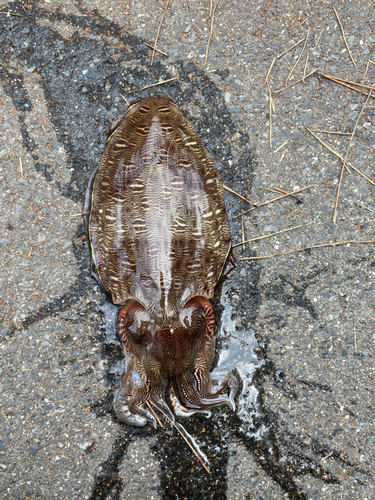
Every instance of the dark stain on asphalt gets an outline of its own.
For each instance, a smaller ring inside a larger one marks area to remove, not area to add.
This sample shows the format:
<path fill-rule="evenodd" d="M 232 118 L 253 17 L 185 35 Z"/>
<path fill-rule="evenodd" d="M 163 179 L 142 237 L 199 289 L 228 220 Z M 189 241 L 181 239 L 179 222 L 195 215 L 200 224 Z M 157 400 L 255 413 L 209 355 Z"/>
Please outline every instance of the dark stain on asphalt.
<path fill-rule="evenodd" d="M 106 128 L 112 119 L 125 108 L 120 94 L 126 93 L 128 100 L 149 95 L 142 87 L 174 76 L 169 68 L 159 61 L 150 67 L 150 53 L 141 40 L 123 31 L 96 13 L 85 13 L 81 16 L 71 16 L 58 11 L 52 14 L 46 12 L 35 2 L 24 17 L 4 17 L 0 40 L 5 62 L 1 69 L 1 79 L 18 112 L 23 143 L 48 181 L 54 178 L 53 166 L 40 163 L 25 123 L 25 117 L 31 107 L 21 75 L 9 72 L 14 58 L 20 59 L 40 75 L 51 121 L 54 125 L 59 140 L 65 147 L 70 165 L 73 169 L 71 183 L 58 186 L 64 196 L 81 202 L 88 176 L 99 160 L 104 148 Z M 294 477 L 307 474 L 329 482 L 338 482 L 336 478 L 316 460 L 309 456 L 310 451 L 322 456 L 336 452 L 316 443 L 309 445 L 279 429 L 279 416 L 264 404 L 263 383 L 267 379 L 283 384 L 283 375 L 267 357 L 267 340 L 257 335 L 259 346 L 258 357 L 264 362 L 254 375 L 254 384 L 258 391 L 258 417 L 252 421 L 253 429 L 268 428 L 261 439 L 240 430 L 242 423 L 236 414 L 217 409 L 209 421 L 201 416 L 192 416 L 185 424 L 188 431 L 204 437 L 209 446 L 208 456 L 212 464 L 211 476 L 205 472 L 176 432 L 131 428 L 123 425 L 116 441 L 96 480 L 90 500 L 119 498 L 122 487 L 118 474 L 118 468 L 130 442 L 140 436 L 156 435 L 157 443 L 153 448 L 161 464 L 161 495 L 166 500 L 181 498 L 225 499 L 227 487 L 228 443 L 231 436 L 237 437 L 254 456 L 259 465 L 278 483 L 291 499 L 306 499 Z M 217 166 L 225 182 L 245 195 L 241 180 L 251 187 L 252 173 L 256 158 L 248 148 L 248 138 L 234 122 L 224 103 L 221 90 L 195 64 L 176 61 L 173 65 L 180 79 L 163 86 L 162 92 L 168 94 L 188 116 L 190 104 L 200 111 L 190 117 Z M 245 299 L 238 306 L 243 317 L 250 323 L 255 321 L 263 293 L 292 307 L 303 307 L 316 319 L 315 309 L 305 295 L 307 283 L 314 278 L 302 278 L 302 283 L 293 283 L 288 277 L 280 276 L 263 290 L 259 289 L 260 266 L 245 263 L 246 275 L 234 274 L 235 288 Z M 80 272 L 76 282 L 64 296 L 32 313 L 20 326 L 24 328 L 47 316 L 55 315 L 74 304 L 77 297 L 84 296 L 94 283 L 88 284 L 88 251 L 76 245 L 74 249 Z M 37 18 L 53 22 L 65 21 L 81 30 L 65 40 L 57 31 L 37 24 Z M 99 416 L 109 414 L 117 421 L 112 409 L 110 394 L 102 400 L 92 404 L 92 410 Z M 90 34 L 116 37 L 122 43 L 116 48 L 102 40 L 85 37 L 81 32 L 90 27 Z M 240 212 L 243 203 L 232 195 L 226 200 L 229 217 Z M 113 362 L 119 359 L 118 348 L 103 347 L 103 354 Z M 12 12 L 24 15 L 20 2 L 12 2 Z M 233 153 L 232 138 L 235 133 L 239 134 L 237 154 Z M 238 234 L 240 227 L 238 219 L 231 223 L 232 234 Z M 215 297 L 217 313 L 220 322 L 219 298 Z M 286 291 L 286 284 L 294 288 L 293 296 Z M 225 165 L 234 157 L 230 173 Z M 316 384 L 318 390 L 329 390 Z M 77 236 L 83 233 L 82 226 Z"/>

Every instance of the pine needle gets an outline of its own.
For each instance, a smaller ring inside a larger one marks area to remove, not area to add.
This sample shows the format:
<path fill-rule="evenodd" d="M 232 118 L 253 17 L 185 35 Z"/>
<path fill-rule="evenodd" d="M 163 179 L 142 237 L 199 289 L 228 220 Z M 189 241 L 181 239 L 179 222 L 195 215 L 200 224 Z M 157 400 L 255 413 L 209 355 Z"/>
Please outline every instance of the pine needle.
<path fill-rule="evenodd" d="M 168 56 L 168 54 L 157 48 L 152 45 L 145 42 L 145 45 L 157 52 L 163 54 L 163 55 Z"/>
<path fill-rule="evenodd" d="M 354 201 L 355 204 L 356 202 L 356 204 L 361 206 L 366 209 L 375 214 L 375 211 L 364 205 L 358 202 Z"/>
<path fill-rule="evenodd" d="M 375 240 L 364 240 L 362 241 L 346 241 L 334 243 L 328 243 L 300 248 L 291 250 L 284 252 L 276 253 L 268 255 L 264 255 L 255 257 L 243 257 L 238 260 L 257 260 L 280 256 L 303 251 L 318 248 L 343 245 L 350 244 L 375 244 Z"/>
<path fill-rule="evenodd" d="M 232 193 L 233 194 L 237 195 L 237 196 L 251 205 L 255 207 L 256 207 L 256 205 L 235 191 L 234 190 L 223 183 L 223 188 Z"/>
<path fill-rule="evenodd" d="M 278 234 L 284 233 L 298 228 L 304 226 L 308 225 L 306 224 L 301 224 L 296 226 L 282 230 L 266 235 L 261 236 L 250 239 L 237 244 L 231 246 L 234 248 L 238 246 L 243 245 L 250 242 L 255 241 L 262 239 L 268 238 L 274 236 Z"/>
<path fill-rule="evenodd" d="M 274 58 L 271 64 L 267 73 L 264 85 L 267 85 L 268 84 L 268 80 L 272 69 L 275 62 L 277 58 L 278 57 L 274 57 Z"/>
<path fill-rule="evenodd" d="M 275 153 L 276 153 L 281 149 L 288 143 L 290 139 L 287 139 L 284 143 L 279 146 L 274 152 Z"/>
<path fill-rule="evenodd" d="M 200 462 L 206 471 L 211 475 L 210 471 L 203 461 L 199 455 L 199 453 L 194 449 L 195 448 L 183 432 L 187 433 L 187 431 L 180 424 L 173 422 L 165 412 L 160 407 L 156 407 L 151 401 L 151 404 L 155 406 L 164 416 L 170 423 L 179 433 L 181 435 Z"/>
<path fill-rule="evenodd" d="M 337 213 L 338 203 L 344 171 L 347 163 L 347 159 L 352 141 L 360 118 L 363 112 L 363 111 L 367 104 L 372 92 L 370 89 L 370 93 L 367 98 L 359 114 L 357 119 L 352 133 L 350 139 L 347 149 L 347 150 L 343 163 L 340 175 L 336 198 L 333 219 L 333 223 L 336 224 L 337 218 Z"/>
<path fill-rule="evenodd" d="M 319 68 L 315 68 L 315 69 L 303 78 L 292 83 L 283 88 L 276 90 L 275 89 L 275 93 L 278 93 L 283 91 L 298 84 L 298 83 L 302 82 L 312 75 L 319 70 L 317 69 Z"/>
<path fill-rule="evenodd" d="M 301 188 L 289 193 L 287 193 L 283 195 L 267 201 L 261 204 L 257 205 L 250 209 L 240 214 L 233 217 L 233 219 L 235 219 L 252 211 L 258 208 L 269 204 L 286 197 L 291 196 L 296 193 L 300 192 L 309 188 L 313 187 L 313 185 L 309 185 L 309 186 Z"/>
<path fill-rule="evenodd" d="M 160 426 L 161 427 L 163 428 L 164 427 L 162 423 L 159 419 L 158 416 L 157 416 L 149 402 L 148 400 L 147 403 L 147 404 L 150 410 L 154 416 Z"/>
<path fill-rule="evenodd" d="M 308 127 L 307 129 L 319 142 L 336 156 L 342 160 L 340 161 L 344 161 L 344 158 L 336 151 L 329 146 L 312 132 Z M 370 183 L 375 186 L 375 182 L 372 181 L 353 165 L 351 163 L 347 162 L 347 166 L 349 166 Z"/>
<path fill-rule="evenodd" d="M 217 0 L 217 1 L 211 12 L 211 8 L 210 10 L 211 18 L 210 31 L 208 40 L 206 48 L 205 59 L 204 65 L 207 66 L 208 54 L 209 50 L 209 46 L 211 39 L 213 31 L 214 19 L 215 12 L 219 3 L 220 0 Z"/>
<path fill-rule="evenodd" d="M 297 46 L 305 40 L 305 38 L 304 38 L 300 40 L 294 44 L 294 45 L 287 49 L 282 53 L 275 57 L 278 59 L 280 58 L 288 52 Z"/>
<path fill-rule="evenodd" d="M 270 147 L 272 147 L 272 96 L 269 84 L 267 81 L 268 92 L 269 94 L 269 139 Z"/>
<path fill-rule="evenodd" d="M 153 64 L 154 59 L 159 35 L 162 24 L 163 21 L 168 7 L 169 5 L 169 1 L 171 0 L 167 0 L 167 2 L 164 10 L 162 16 L 161 20 L 159 24 L 155 40 L 153 54 L 152 53 L 151 63 L 151 67 Z"/>
<path fill-rule="evenodd" d="M 346 39 L 343 27 L 341 21 L 337 12 L 334 6 L 332 6 L 340 26 L 342 34 L 344 41 L 346 47 L 351 60 L 354 66 L 356 67 L 356 64 L 353 58 L 348 45 Z"/>
<path fill-rule="evenodd" d="M 296 62 L 285 81 L 285 83 L 287 83 L 291 77 L 291 76 L 298 64 L 301 58 L 304 51 L 309 37 L 310 29 L 309 27 L 308 30 L 308 31 L 306 36 L 304 45 L 300 54 Z M 304 81 L 304 78 L 303 79 Z"/>
<path fill-rule="evenodd" d="M 176 77 L 166 80 L 149 85 L 146 86 L 140 89 L 142 90 L 156 86 L 164 84 L 179 79 L 179 76 L 176 76 Z"/>

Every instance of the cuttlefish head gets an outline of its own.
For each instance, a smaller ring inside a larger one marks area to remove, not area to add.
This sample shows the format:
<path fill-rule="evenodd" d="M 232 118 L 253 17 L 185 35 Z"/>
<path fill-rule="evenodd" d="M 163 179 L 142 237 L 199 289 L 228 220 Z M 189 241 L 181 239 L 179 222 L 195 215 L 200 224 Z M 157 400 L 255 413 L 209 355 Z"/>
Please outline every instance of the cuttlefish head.
<path fill-rule="evenodd" d="M 196 412 L 209 412 L 209 407 L 226 403 L 234 409 L 234 396 L 237 390 L 237 384 L 232 374 L 219 375 L 218 380 L 213 381 L 210 371 L 215 348 L 214 325 L 214 315 L 211 303 L 203 297 L 194 297 L 187 302 L 182 309 L 170 319 L 155 319 L 137 300 L 129 300 L 120 311 L 118 321 L 119 333 L 124 345 L 126 361 L 126 370 L 114 400 L 115 410 L 119 418 L 129 424 L 141 426 L 150 421 L 155 425 L 153 406 L 174 420 L 174 415 L 187 416 Z M 224 392 L 230 387 L 230 396 Z"/>

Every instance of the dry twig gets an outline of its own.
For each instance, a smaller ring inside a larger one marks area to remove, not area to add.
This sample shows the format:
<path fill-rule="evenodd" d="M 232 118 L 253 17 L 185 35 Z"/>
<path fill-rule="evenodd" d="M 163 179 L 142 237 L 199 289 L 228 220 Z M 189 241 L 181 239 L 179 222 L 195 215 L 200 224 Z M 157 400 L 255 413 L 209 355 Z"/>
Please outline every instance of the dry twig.
<path fill-rule="evenodd" d="M 331 453 L 327 455 L 321 459 L 321 462 L 324 461 L 332 456 L 334 452 L 331 452 Z"/>
<path fill-rule="evenodd" d="M 354 66 L 356 67 L 356 64 L 353 58 L 348 45 L 346 39 L 343 27 L 338 14 L 334 6 L 332 6 L 340 26 L 342 34 L 344 41 L 346 47 L 351 60 Z"/>
<path fill-rule="evenodd" d="M 22 15 L 14 13 L 7 11 L 9 12 L 0 12 L 0 14 L 5 15 L 7 15 L 7 17 L 12 16 L 20 17 L 24 17 L 24 18 L 27 16 L 23 15 Z"/>
<path fill-rule="evenodd" d="M 152 45 L 145 42 L 145 45 L 157 52 L 162 54 L 166 56 L 168 56 L 168 54 L 159 49 Z"/>
<path fill-rule="evenodd" d="M 210 472 L 208 468 L 203 461 L 199 454 L 194 448 L 192 444 L 188 438 L 186 437 L 187 432 L 184 428 L 184 427 L 177 423 L 173 422 L 165 412 L 158 406 L 157 408 L 151 401 L 151 404 L 155 406 L 164 416 L 179 433 L 183 438 L 195 455 L 201 463 L 205 470 L 210 474 Z"/>
<path fill-rule="evenodd" d="M 159 82 L 149 85 L 146 86 L 141 89 L 142 90 L 156 86 L 170 82 L 179 79 L 179 76 L 176 76 L 176 77 L 163 81 Z"/>
<path fill-rule="evenodd" d="M 281 149 L 288 143 L 290 139 L 287 139 L 284 143 L 279 146 L 274 152 L 275 153 L 276 153 Z"/>
<path fill-rule="evenodd" d="M 306 73 L 309 56 L 309 52 L 306 57 L 306 60 L 303 73 L 303 77 L 302 80 L 304 84 L 305 81 Z"/>
<path fill-rule="evenodd" d="M 374 86 L 366 85 L 355 82 L 354 82 L 329 75 L 321 74 L 321 76 L 341 84 L 349 83 L 360 87 L 368 89 L 375 90 L 375 88 Z M 348 87 L 351 88 L 353 87 Z"/>
<path fill-rule="evenodd" d="M 167 2 L 164 10 L 162 16 L 161 20 L 159 24 L 155 40 L 153 54 L 152 53 L 151 63 L 151 67 L 153 64 L 154 59 L 159 35 L 162 23 L 164 19 L 169 3 L 170 0 L 167 0 Z"/>
<path fill-rule="evenodd" d="M 277 58 L 278 57 L 274 57 L 274 58 L 271 64 L 267 73 L 264 85 L 267 85 L 268 84 L 268 80 L 272 69 L 275 62 Z"/>
<path fill-rule="evenodd" d="M 234 190 L 223 183 L 223 185 L 224 189 L 225 189 L 233 194 L 237 195 L 237 196 L 251 205 L 255 207 L 257 206 L 246 198 L 241 195 L 235 191 Z"/>
<path fill-rule="evenodd" d="M 339 153 L 330 147 L 323 141 L 318 137 L 308 128 L 307 129 L 319 142 L 336 156 L 341 159 L 342 162 L 344 159 Z M 352 163 L 347 162 L 347 166 L 349 166 L 354 170 L 360 175 L 373 185 L 375 186 L 375 183 L 372 181 L 359 170 L 351 164 Z"/>
<path fill-rule="evenodd" d="M 317 71 L 318 71 L 318 68 L 315 68 L 314 70 L 307 75 L 306 75 L 304 79 L 302 78 L 299 80 L 290 84 L 287 86 L 281 89 L 275 90 L 275 93 L 278 93 L 283 91 L 301 82 L 305 80 Z"/>
<path fill-rule="evenodd" d="M 22 159 L 23 158 L 19 157 L 20 167 L 21 177 L 23 177 L 23 168 Z"/>
<path fill-rule="evenodd" d="M 261 187 L 261 189 L 276 193 L 280 192 L 284 194 L 289 194 L 288 192 L 279 188 L 269 188 Z M 301 202 L 301 201 L 298 197 L 293 194 L 290 194 L 290 196 L 294 198 L 298 201 Z"/>
<path fill-rule="evenodd" d="M 269 94 L 269 137 L 270 147 L 272 147 L 272 107 L 273 109 L 272 102 L 272 96 L 269 84 L 267 81 L 268 92 Z"/>
<path fill-rule="evenodd" d="M 280 157 L 279 163 L 283 163 L 282 162 L 287 151 L 288 150 L 284 150 L 284 151 L 281 158 Z"/>
<path fill-rule="evenodd" d="M 348 244 L 375 244 L 375 240 L 363 240 L 361 241 L 346 241 L 334 243 L 328 243 L 295 249 L 284 252 L 277 253 L 273 254 L 254 257 L 243 257 L 238 260 L 257 260 L 269 258 L 299 252 L 316 248 L 345 245 Z"/>
<path fill-rule="evenodd" d="M 207 65 L 209 46 L 211 39 L 213 31 L 214 18 L 215 12 L 220 0 L 217 0 L 217 1 L 211 12 L 211 8 L 210 10 L 211 16 L 211 20 L 210 31 L 208 40 L 206 48 L 205 58 L 205 62 L 204 65 L 207 66 Z"/>
<path fill-rule="evenodd" d="M 287 49 L 282 53 L 275 57 L 278 59 L 280 58 L 288 52 L 297 46 L 305 40 L 305 38 L 304 38 L 300 40 L 294 44 L 294 45 Z"/>
<path fill-rule="evenodd" d="M 345 81 L 335 79 L 326 75 L 321 75 L 333 81 L 349 88 L 361 94 L 368 96 L 369 94 L 353 86 L 346 83 L 345 82 Z"/>
<path fill-rule="evenodd" d="M 128 106 L 130 105 L 129 101 L 125 98 L 125 95 L 124 97 L 121 93 L 120 95 L 124 100 Z"/>
<path fill-rule="evenodd" d="M 147 404 L 150 410 L 154 416 L 161 428 L 162 426 L 163 428 L 163 426 L 162 422 L 161 422 L 156 414 L 153 409 L 149 402 L 147 400 Z"/>
<path fill-rule="evenodd" d="M 370 62 L 370 60 L 368 60 L 366 67 L 365 72 L 362 77 L 363 78 L 365 78 L 367 74 Z"/>
<path fill-rule="evenodd" d="M 363 112 L 364 108 L 365 108 L 370 97 L 372 92 L 370 89 L 370 93 L 365 102 L 359 114 L 357 119 L 352 133 L 350 139 L 347 149 L 346 155 L 344 159 L 341 171 L 340 176 L 337 192 L 334 210 L 333 221 L 333 223 L 336 224 L 337 216 L 337 211 L 338 203 L 344 171 L 347 163 L 347 159 L 352 141 L 360 118 Z"/>
<path fill-rule="evenodd" d="M 364 205 L 358 202 L 355 201 L 353 202 L 361 206 L 366 209 L 375 214 L 375 211 Z"/>
<path fill-rule="evenodd" d="M 258 208 L 269 204 L 286 197 L 291 196 L 296 193 L 300 192 L 307 189 L 311 187 L 313 187 L 313 185 L 309 185 L 309 186 L 301 188 L 298 189 L 294 191 L 275 198 L 258 205 L 256 205 L 252 208 L 240 214 L 233 217 L 233 219 L 237 218 L 250 212 Z"/>
<path fill-rule="evenodd" d="M 317 47 L 320 41 L 323 31 L 324 31 L 322 27 L 321 32 L 318 38 L 316 44 L 315 42 L 315 47 Z"/>
<path fill-rule="evenodd" d="M 308 30 L 308 31 L 306 36 L 304 45 L 300 54 L 295 64 L 289 74 L 285 81 L 285 83 L 287 83 L 291 77 L 292 74 L 294 70 L 298 64 L 301 58 L 304 51 L 309 37 L 310 29 L 309 27 Z"/>
<path fill-rule="evenodd" d="M 325 130 L 311 129 L 312 132 L 324 133 L 328 134 L 337 135 L 350 135 L 353 133 L 349 132 L 347 133 L 335 131 L 329 131 Z"/>
<path fill-rule="evenodd" d="M 245 242 L 246 244 L 245 240 L 244 225 L 244 218 L 243 215 L 241 219 L 242 233 L 242 240 L 243 250 L 245 250 Z"/>
<path fill-rule="evenodd" d="M 296 226 L 282 230 L 272 233 L 268 235 L 265 235 L 253 238 L 234 245 L 232 246 L 233 248 L 244 244 L 247 243 L 254 241 L 271 237 L 276 235 L 279 234 L 293 230 L 306 225 L 307 224 L 301 224 Z"/>

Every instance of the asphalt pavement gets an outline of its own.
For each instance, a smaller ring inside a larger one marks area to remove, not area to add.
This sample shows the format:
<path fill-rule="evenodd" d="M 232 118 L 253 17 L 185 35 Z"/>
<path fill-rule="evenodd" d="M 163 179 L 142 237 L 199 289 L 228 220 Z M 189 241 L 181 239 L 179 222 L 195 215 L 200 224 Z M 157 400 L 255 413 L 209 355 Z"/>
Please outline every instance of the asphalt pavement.
<path fill-rule="evenodd" d="M 375 455 L 374 394 L 375 258 L 374 254 L 375 172 L 375 18 L 373 1 L 212 1 L 183 0 L 159 1 L 55 0 L 11 2 L 0 0 L 0 128 L 2 140 L 0 155 L 1 216 L 0 251 L 0 332 L 1 364 L 0 497 L 8 500 L 45 499 L 244 499 L 373 500 Z M 124 369 L 122 350 L 115 330 L 116 308 L 107 302 L 89 275 L 89 252 L 80 214 L 86 181 L 102 155 L 110 121 L 127 108 L 126 101 L 157 93 L 167 93 L 193 122 L 227 186 L 240 195 L 225 193 L 237 268 L 214 299 L 218 328 L 217 363 L 234 369 L 242 382 L 236 413 L 218 407 L 210 419 L 197 415 L 182 422 L 209 460 L 208 474 L 175 429 L 166 421 L 156 429 L 135 429 L 119 422 L 112 409 L 112 392 Z M 156 46 L 166 54 L 157 52 L 151 66 L 152 46 L 167 5 Z"/>

